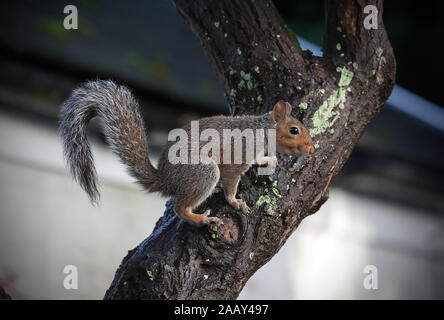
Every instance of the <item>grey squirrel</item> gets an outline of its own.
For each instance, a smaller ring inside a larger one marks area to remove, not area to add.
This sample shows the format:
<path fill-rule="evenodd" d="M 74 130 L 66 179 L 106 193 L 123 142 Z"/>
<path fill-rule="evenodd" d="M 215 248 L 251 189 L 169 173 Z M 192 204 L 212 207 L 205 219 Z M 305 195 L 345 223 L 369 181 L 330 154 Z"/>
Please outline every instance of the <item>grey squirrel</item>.
<path fill-rule="evenodd" d="M 247 171 L 252 164 L 244 161 L 240 164 L 218 164 L 214 162 L 193 164 L 172 164 L 168 158 L 168 151 L 173 142 L 169 142 L 160 157 L 157 170 L 151 163 L 148 154 L 148 146 L 146 132 L 138 104 L 128 88 L 110 81 L 97 80 L 88 82 L 77 88 L 63 104 L 61 110 L 61 118 L 59 131 L 63 141 L 64 154 L 72 176 L 77 180 L 93 202 L 98 200 L 99 194 L 96 183 L 97 179 L 92 155 L 86 133 L 89 121 L 96 116 L 102 120 L 105 137 L 113 152 L 118 155 L 133 177 L 149 192 L 158 192 L 175 200 L 174 211 L 178 216 L 194 225 L 199 226 L 223 223 L 218 217 L 209 217 L 210 209 L 203 214 L 192 213 L 194 209 L 210 196 L 218 183 L 220 183 L 227 201 L 233 208 L 245 212 L 249 210 L 245 202 L 235 197 L 241 175 Z M 217 116 L 204 118 L 199 120 L 200 129 L 212 128 L 220 132 L 224 129 L 276 129 L 276 151 L 294 155 L 307 155 L 314 152 L 314 146 L 308 131 L 301 122 L 291 116 L 292 107 L 288 102 L 278 101 L 271 112 L 258 116 Z M 258 164 L 264 164 L 268 161 L 277 161 L 265 156 Z M 183 128 L 189 133 L 191 127 L 188 125 Z"/>

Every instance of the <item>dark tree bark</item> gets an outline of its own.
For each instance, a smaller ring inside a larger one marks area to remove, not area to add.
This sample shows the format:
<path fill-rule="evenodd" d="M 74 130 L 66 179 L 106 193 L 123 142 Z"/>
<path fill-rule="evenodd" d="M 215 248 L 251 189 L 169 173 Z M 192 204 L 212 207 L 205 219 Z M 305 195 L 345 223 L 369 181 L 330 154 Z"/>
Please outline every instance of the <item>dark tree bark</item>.
<path fill-rule="evenodd" d="M 167 202 L 165 214 L 157 223 L 152 234 L 124 258 L 104 299 L 233 299 L 238 296 L 248 279 L 275 255 L 303 219 L 317 210 L 328 198 L 328 187 L 332 179 L 341 169 L 364 130 L 379 111 L 390 94 L 395 82 L 395 59 L 382 20 L 383 0 L 375 0 L 378 10 L 378 29 L 366 30 L 363 24 L 366 1 L 336 0 L 326 1 L 326 23 L 323 58 L 312 56 L 310 52 L 301 50 L 294 34 L 288 29 L 271 1 L 194 0 L 173 0 L 176 7 L 199 38 L 224 86 L 232 114 L 257 114 L 268 112 L 279 99 L 287 100 L 294 106 L 293 113 L 309 128 L 317 147 L 313 156 L 293 160 L 286 156 L 279 156 L 279 166 L 271 177 L 257 176 L 254 166 L 243 177 L 237 194 L 253 209 L 249 215 L 243 215 L 233 210 L 224 199 L 222 193 L 217 193 L 195 211 L 200 212 L 208 208 L 225 222 L 224 227 L 216 231 L 194 227 L 182 221 L 173 213 L 171 201 Z"/>

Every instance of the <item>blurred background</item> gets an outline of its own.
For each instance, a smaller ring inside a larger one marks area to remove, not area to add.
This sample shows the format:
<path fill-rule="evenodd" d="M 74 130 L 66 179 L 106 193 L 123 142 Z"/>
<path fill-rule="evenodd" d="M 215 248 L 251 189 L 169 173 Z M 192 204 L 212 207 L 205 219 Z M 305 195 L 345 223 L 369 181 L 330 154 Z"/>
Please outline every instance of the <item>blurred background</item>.
<path fill-rule="evenodd" d="M 153 161 L 167 140 L 167 131 L 202 116 L 228 113 L 222 87 L 197 39 L 169 1 L 45 0 L 6 0 L 0 4 L 0 284 L 14 299 L 102 299 L 123 257 L 149 235 L 164 209 L 165 199 L 141 191 L 107 147 L 95 121 L 89 128 L 102 194 L 100 207 L 92 207 L 86 195 L 70 177 L 64 165 L 57 126 L 60 105 L 73 89 L 87 79 L 111 78 L 132 88 L 142 107 L 148 129 Z M 240 299 L 413 299 L 444 298 L 444 96 L 442 76 L 444 70 L 443 25 L 441 15 L 444 9 L 444 2 L 430 1 L 426 7 L 403 2 L 385 1 L 384 21 L 397 58 L 397 85 L 387 104 L 366 131 L 342 172 L 333 182 L 328 202 L 314 215 L 306 218 L 277 255 L 251 278 L 240 295 Z M 301 39 L 301 46 L 320 56 L 323 31 L 323 1 L 274 0 L 287 23 Z M 78 30 L 65 30 L 63 8 L 69 4 L 77 5 L 79 16 Z M 63 285 L 65 265 L 75 265 L 78 270 L 78 289 L 66 290 Z M 369 265 L 377 267 L 378 288 L 369 290 L 364 287 L 364 268 Z"/>

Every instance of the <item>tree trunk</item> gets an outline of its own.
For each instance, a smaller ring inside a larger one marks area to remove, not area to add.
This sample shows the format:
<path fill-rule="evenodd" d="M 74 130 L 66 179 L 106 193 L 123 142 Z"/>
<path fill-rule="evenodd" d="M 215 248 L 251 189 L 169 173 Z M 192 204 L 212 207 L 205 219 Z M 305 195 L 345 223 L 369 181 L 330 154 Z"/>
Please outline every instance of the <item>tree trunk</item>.
<path fill-rule="evenodd" d="M 257 170 L 254 166 L 242 177 L 237 196 L 247 202 L 252 210 L 250 214 L 244 215 L 232 209 L 225 200 L 221 192 L 215 194 L 196 211 L 201 212 L 210 207 L 213 214 L 223 219 L 226 225 L 216 231 L 194 227 L 177 218 L 173 211 L 171 201 L 167 202 L 164 215 L 158 221 L 152 234 L 124 258 L 104 299 L 233 299 L 238 296 L 248 279 L 275 255 L 303 219 L 318 210 L 328 197 L 328 187 L 334 177 L 341 169 L 364 130 L 379 111 L 390 94 L 395 82 L 395 60 L 382 20 L 383 0 L 377 0 L 378 16 L 378 29 L 366 30 L 363 23 L 366 1 L 334 0 L 325 2 L 326 26 L 322 58 L 313 56 L 307 51 L 302 51 L 295 36 L 287 27 L 271 1 L 195 0 L 173 0 L 176 7 L 199 38 L 224 86 L 232 114 L 258 114 L 268 112 L 277 101 L 283 99 L 294 105 L 293 115 L 301 120 L 310 131 L 316 148 L 313 156 L 297 159 L 278 155 L 279 166 L 271 177 L 256 175 Z"/>

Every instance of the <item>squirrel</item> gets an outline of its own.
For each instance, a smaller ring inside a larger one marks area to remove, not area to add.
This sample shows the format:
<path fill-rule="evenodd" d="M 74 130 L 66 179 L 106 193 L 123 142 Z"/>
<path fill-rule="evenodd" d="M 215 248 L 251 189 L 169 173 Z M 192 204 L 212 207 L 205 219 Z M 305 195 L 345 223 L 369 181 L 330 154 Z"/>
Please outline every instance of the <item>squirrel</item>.
<path fill-rule="evenodd" d="M 152 165 L 148 155 L 148 146 L 145 126 L 137 102 L 128 88 L 108 80 L 88 81 L 73 91 L 71 95 L 62 105 L 59 132 L 62 138 L 64 155 L 70 171 L 73 177 L 87 193 L 92 203 L 97 203 L 99 196 L 96 174 L 92 155 L 86 134 L 89 121 L 96 116 L 102 120 L 104 134 L 107 142 L 114 153 L 118 155 L 133 177 L 149 192 L 159 192 L 164 196 L 171 197 L 175 202 L 173 208 L 177 216 L 196 226 L 201 226 L 224 223 L 218 217 L 209 217 L 210 209 L 203 214 L 192 213 L 194 209 L 211 195 L 217 185 L 221 185 L 227 202 L 234 208 L 245 213 L 250 210 L 243 200 L 235 198 L 241 175 L 247 171 L 252 164 L 243 160 L 241 164 L 229 164 L 212 162 L 193 164 L 172 164 L 168 158 L 168 150 L 173 142 L 169 142 L 160 157 L 157 169 Z M 213 128 L 220 132 L 224 129 L 275 129 L 276 145 L 276 152 L 297 156 L 313 154 L 314 147 L 310 134 L 300 121 L 291 116 L 292 106 L 283 100 L 277 102 L 271 112 L 257 116 L 248 115 L 238 116 L 216 116 L 199 119 L 200 129 Z M 277 162 L 276 157 L 264 157 L 255 162 L 261 164 Z M 190 133 L 190 124 L 183 128 Z M 245 148 L 242 149 L 245 157 Z"/>

